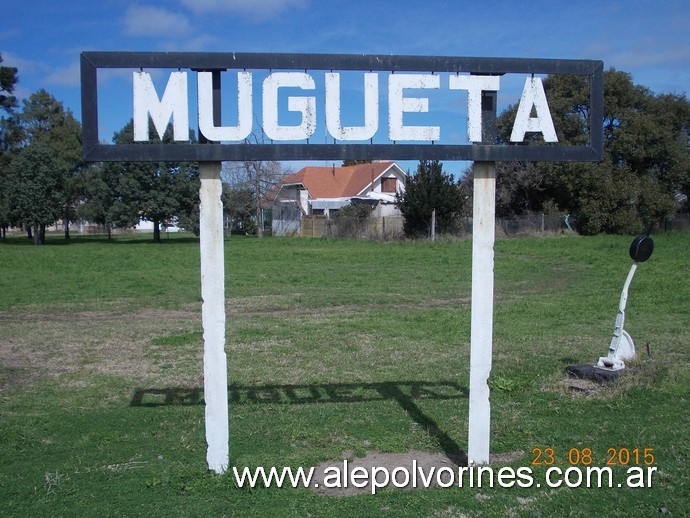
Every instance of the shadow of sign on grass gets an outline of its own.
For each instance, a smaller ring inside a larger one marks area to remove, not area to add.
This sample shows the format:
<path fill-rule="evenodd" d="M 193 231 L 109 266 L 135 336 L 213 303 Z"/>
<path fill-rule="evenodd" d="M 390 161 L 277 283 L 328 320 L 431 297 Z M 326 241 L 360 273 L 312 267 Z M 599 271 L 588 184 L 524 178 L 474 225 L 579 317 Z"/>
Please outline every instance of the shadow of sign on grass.
<path fill-rule="evenodd" d="M 437 441 L 448 458 L 457 459 L 457 463 L 466 462 L 465 453 L 449 435 L 439 427 L 436 421 L 422 411 L 416 402 L 422 400 L 449 400 L 468 399 L 469 392 L 467 388 L 452 382 L 399 381 L 395 382 L 363 383 L 338 383 L 324 384 L 247 386 L 231 385 L 228 391 L 230 405 L 275 404 L 308 404 L 353 403 L 381 401 L 395 401 L 408 415 L 411 419 L 427 431 L 430 436 Z M 204 403 L 202 388 L 137 388 L 129 405 L 140 407 L 178 406 L 200 405 Z"/>

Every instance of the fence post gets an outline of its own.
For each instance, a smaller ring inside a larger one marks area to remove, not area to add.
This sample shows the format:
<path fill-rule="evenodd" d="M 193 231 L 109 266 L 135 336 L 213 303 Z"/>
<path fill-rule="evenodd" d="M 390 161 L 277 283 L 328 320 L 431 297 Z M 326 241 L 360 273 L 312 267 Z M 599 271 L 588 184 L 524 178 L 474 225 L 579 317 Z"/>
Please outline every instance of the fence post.
<path fill-rule="evenodd" d="M 435 207 L 432 211 L 431 224 L 431 240 L 435 242 L 435 237 L 436 217 L 436 211 Z"/>

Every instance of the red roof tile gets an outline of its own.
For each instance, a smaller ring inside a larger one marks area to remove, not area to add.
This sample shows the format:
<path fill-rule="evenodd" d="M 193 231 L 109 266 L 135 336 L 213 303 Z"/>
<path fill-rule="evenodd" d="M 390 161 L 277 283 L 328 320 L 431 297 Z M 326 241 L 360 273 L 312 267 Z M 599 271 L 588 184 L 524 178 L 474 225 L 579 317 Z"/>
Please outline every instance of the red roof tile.
<path fill-rule="evenodd" d="M 283 180 L 281 184 L 302 183 L 309 192 L 312 199 L 351 197 L 360 193 L 379 176 L 395 163 L 394 162 L 376 162 L 343 167 L 306 167 L 295 173 L 288 175 Z"/>

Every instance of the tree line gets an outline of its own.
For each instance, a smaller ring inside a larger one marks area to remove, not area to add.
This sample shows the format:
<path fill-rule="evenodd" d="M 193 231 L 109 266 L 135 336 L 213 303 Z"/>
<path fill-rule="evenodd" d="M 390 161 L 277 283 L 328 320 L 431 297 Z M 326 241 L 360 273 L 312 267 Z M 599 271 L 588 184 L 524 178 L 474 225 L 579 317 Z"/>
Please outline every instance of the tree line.
<path fill-rule="evenodd" d="M 59 220 L 63 223 L 65 240 L 70 238 L 70 222 L 87 221 L 110 232 L 113 228 L 132 228 L 142 220 L 153 222 L 153 241 L 160 241 L 161 229 L 172 223 L 199 234 L 199 179 L 197 163 L 179 162 L 142 163 L 136 162 L 88 164 L 82 158 L 81 126 L 71 112 L 43 88 L 23 101 L 21 108 L 13 93 L 18 79 L 17 68 L 1 66 L 0 71 L 0 214 L 0 238 L 4 239 L 8 228 L 23 228 L 36 245 L 44 243 L 46 228 Z M 260 214 L 260 200 L 282 169 L 271 161 L 233 164 L 225 169 L 224 195 L 227 218 L 242 219 L 248 227 L 252 215 Z M 131 120 L 112 137 L 115 144 L 133 144 L 133 124 Z M 152 128 L 153 141 L 171 142 L 171 131 L 169 127 L 161 140 Z M 194 142 L 194 132 L 190 130 L 189 141 Z"/>
<path fill-rule="evenodd" d="M 198 233 L 198 163 L 84 163 L 82 156 L 80 123 L 51 94 L 41 89 L 19 104 L 13 93 L 19 76 L 16 68 L 0 66 L 0 236 L 4 239 L 8 227 L 22 227 L 37 245 L 45 241 L 45 229 L 59 220 L 63 221 L 65 238 L 69 240 L 69 222 L 88 221 L 106 229 L 134 227 L 142 218 L 154 223 L 154 240 L 160 240 L 161 228 L 172 222 Z M 690 104 L 685 95 L 657 94 L 633 82 L 629 74 L 611 69 L 604 73 L 604 161 L 597 163 L 502 162 L 497 164 L 497 217 L 510 217 L 536 212 L 570 214 L 577 222 L 578 233 L 638 233 L 673 216 L 690 192 Z M 396 200 L 404 218 L 404 233 L 409 236 L 427 236 L 433 210 L 438 233 L 451 232 L 463 216 L 471 214 L 472 192 L 472 168 L 457 180 L 445 172 L 439 161 L 420 161 L 416 172 L 406 179 L 406 189 Z M 226 215 L 261 235 L 264 226 L 262 204 L 267 204 L 266 196 L 286 172 L 279 162 L 224 163 L 223 175 Z M 550 76 L 543 81 L 560 144 L 585 145 L 589 137 L 589 90 L 586 78 L 575 76 Z M 498 142 L 507 143 L 517 106 L 510 106 L 498 117 Z M 112 137 L 115 144 L 133 143 L 133 126 L 131 121 Z M 543 145 L 538 134 L 525 136 L 530 145 Z M 170 130 L 161 138 L 165 142 L 171 140 Z M 190 130 L 190 143 L 195 139 L 194 132 Z"/>
<path fill-rule="evenodd" d="M 497 162 L 496 193 L 497 217 L 512 217 L 538 212 L 570 215 L 576 222 L 576 229 L 580 234 L 621 233 L 630 234 L 648 231 L 654 226 L 663 224 L 680 210 L 687 213 L 690 190 L 690 104 L 685 95 L 655 94 L 645 87 L 634 83 L 630 74 L 612 69 L 604 72 L 604 159 L 600 162 Z M 408 178 L 405 194 L 398 199 L 404 218 L 404 231 L 409 236 L 427 235 L 432 212 L 436 208 L 436 226 L 441 230 L 451 231 L 461 218 L 471 214 L 473 176 L 471 167 L 457 182 L 444 172 L 439 162 L 420 162 L 417 172 Z M 560 144 L 587 145 L 590 111 L 587 77 L 558 75 L 546 78 L 544 85 Z M 498 143 L 507 144 L 517 108 L 514 104 L 498 116 Z M 543 145 L 540 135 L 527 134 L 525 141 L 532 145 Z"/>

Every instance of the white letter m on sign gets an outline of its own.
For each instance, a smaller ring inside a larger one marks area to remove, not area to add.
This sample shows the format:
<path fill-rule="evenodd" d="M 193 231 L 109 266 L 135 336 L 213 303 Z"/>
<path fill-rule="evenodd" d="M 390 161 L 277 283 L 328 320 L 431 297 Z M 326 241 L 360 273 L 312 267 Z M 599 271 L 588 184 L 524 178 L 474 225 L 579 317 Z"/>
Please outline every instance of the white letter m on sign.
<path fill-rule="evenodd" d="M 133 72 L 133 125 L 134 141 L 149 141 L 149 133 L 148 114 L 150 114 L 159 137 L 162 140 L 169 121 L 173 118 L 173 137 L 175 141 L 189 141 L 189 133 L 187 87 L 187 72 L 172 72 L 165 89 L 162 99 L 160 101 L 149 73 L 143 72 Z"/>

